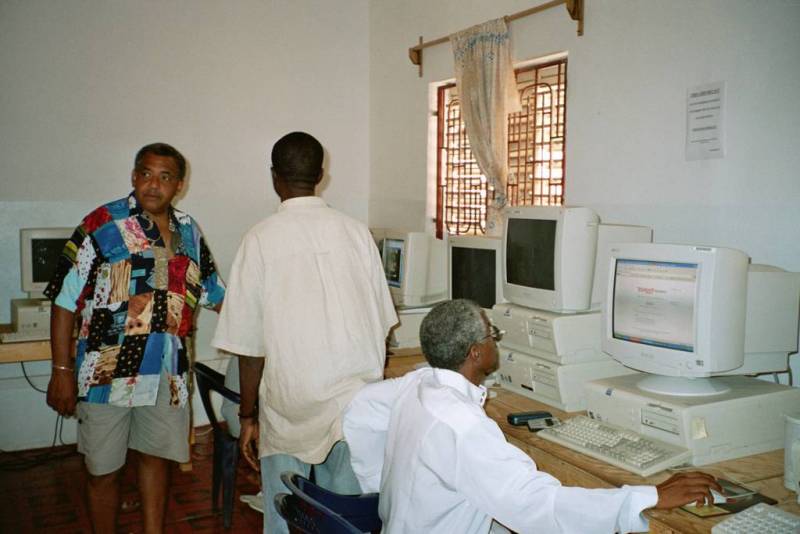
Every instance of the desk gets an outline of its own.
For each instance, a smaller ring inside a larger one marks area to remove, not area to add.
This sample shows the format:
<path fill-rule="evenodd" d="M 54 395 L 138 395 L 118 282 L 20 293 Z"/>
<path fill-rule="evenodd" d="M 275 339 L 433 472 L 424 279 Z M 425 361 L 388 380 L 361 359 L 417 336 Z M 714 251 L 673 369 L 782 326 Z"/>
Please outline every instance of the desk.
<path fill-rule="evenodd" d="M 43 341 L 35 341 L 4 343 L 0 342 L 0 363 L 14 363 L 21 362 L 51 360 L 50 343 L 48 339 Z M 12 332 L 10 324 L 0 324 L 0 332 Z"/>
<path fill-rule="evenodd" d="M 0 343 L 0 364 L 5 363 L 19 363 L 33 361 L 48 361 L 52 359 L 49 341 L 29 341 L 25 342 Z M 192 467 L 191 459 L 187 462 L 179 464 L 181 471 L 191 471 Z M 11 325 L 7 324 L 0 324 L 0 332 L 6 332 L 11 331 Z M 194 427 L 192 426 L 189 437 L 190 446 L 194 443 Z M 70 355 L 74 354 L 74 344 L 75 340 L 73 340 L 73 345 L 70 349 Z"/>
<path fill-rule="evenodd" d="M 556 477 L 565 485 L 592 488 L 611 488 L 626 485 L 658 484 L 670 476 L 666 471 L 644 478 L 540 438 L 525 427 L 513 427 L 506 422 L 506 415 L 510 412 L 537 410 L 547 410 L 562 419 L 572 415 L 501 388 L 492 388 L 498 395 L 485 403 L 486 413 L 497 422 L 509 442 L 526 452 L 536 463 L 538 468 Z M 783 449 L 734 460 L 730 460 L 696 468 L 715 476 L 737 481 L 777 500 L 779 507 L 795 514 L 800 514 L 800 506 L 796 502 L 796 495 L 783 487 Z M 728 516 L 703 519 L 679 509 L 666 511 L 649 509 L 645 514 L 650 519 L 650 533 L 676 533 L 697 534 L 710 532 L 712 526 Z M 416 364 L 425 360 L 420 356 L 407 352 L 388 357 L 385 374 L 387 378 L 400 376 L 413 369 Z"/>

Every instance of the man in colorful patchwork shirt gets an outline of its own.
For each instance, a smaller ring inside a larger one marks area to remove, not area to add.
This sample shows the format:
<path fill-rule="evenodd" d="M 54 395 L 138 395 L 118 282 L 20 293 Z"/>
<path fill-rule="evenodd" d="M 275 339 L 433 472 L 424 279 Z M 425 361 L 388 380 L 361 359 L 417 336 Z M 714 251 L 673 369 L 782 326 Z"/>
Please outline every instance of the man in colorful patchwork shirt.
<path fill-rule="evenodd" d="M 192 330 L 197 305 L 220 310 L 225 290 L 197 223 L 188 215 L 173 208 L 170 203 L 183 188 L 186 165 L 184 157 L 170 145 L 159 143 L 144 146 L 137 154 L 131 179 L 134 190 L 129 196 L 98 207 L 81 222 L 66 245 L 55 275 L 45 293 L 53 301 L 51 325 L 52 369 L 46 402 L 61 415 L 78 414 L 78 450 L 85 455 L 90 511 L 95 532 L 114 532 L 119 501 L 119 475 L 129 448 L 138 451 L 138 479 L 146 532 L 162 532 L 169 478 L 170 461 L 185 462 L 189 459 L 188 434 L 189 430 L 186 337 Z M 76 319 L 80 322 L 75 360 L 70 355 L 71 338 Z"/>

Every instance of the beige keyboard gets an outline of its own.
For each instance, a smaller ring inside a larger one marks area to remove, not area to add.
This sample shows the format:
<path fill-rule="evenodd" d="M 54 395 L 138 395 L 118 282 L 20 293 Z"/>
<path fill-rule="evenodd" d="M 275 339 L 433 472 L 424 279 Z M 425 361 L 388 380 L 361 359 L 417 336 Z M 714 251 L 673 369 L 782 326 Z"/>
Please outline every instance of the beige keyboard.
<path fill-rule="evenodd" d="M 692 453 L 687 449 L 646 437 L 614 425 L 592 419 L 586 416 L 577 416 L 566 420 L 560 425 L 544 429 L 538 432 L 538 436 L 594 458 L 616 466 L 644 477 L 681 464 L 690 459 Z"/>

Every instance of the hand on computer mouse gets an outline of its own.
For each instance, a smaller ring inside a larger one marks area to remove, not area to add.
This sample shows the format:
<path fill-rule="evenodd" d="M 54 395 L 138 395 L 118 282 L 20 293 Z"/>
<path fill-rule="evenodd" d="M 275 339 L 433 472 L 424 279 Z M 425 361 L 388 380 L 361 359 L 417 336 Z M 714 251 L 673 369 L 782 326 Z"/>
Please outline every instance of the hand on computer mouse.
<path fill-rule="evenodd" d="M 699 472 L 685 472 L 676 474 L 656 486 L 659 498 L 654 508 L 661 509 L 669 509 L 688 504 L 693 502 L 697 505 L 702 505 L 706 502 L 714 502 L 712 491 L 722 492 L 722 488 L 713 476 Z"/>
<path fill-rule="evenodd" d="M 727 498 L 724 494 L 712 489 L 711 491 L 713 498 L 713 504 L 716 504 L 723 503 L 727 502 Z"/>
<path fill-rule="evenodd" d="M 690 507 L 701 506 L 709 506 L 715 504 L 725 503 L 729 500 L 725 495 L 713 489 L 711 491 L 712 496 L 712 500 L 699 504 L 696 502 L 692 502 L 684 506 Z"/>

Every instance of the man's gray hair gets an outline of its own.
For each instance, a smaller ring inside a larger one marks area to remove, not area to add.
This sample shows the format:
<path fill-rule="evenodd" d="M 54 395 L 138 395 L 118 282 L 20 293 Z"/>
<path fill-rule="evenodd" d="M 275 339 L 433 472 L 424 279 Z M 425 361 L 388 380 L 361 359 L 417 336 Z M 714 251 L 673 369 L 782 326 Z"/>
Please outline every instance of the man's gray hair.
<path fill-rule="evenodd" d="M 438 304 L 431 310 L 422 322 L 420 328 L 420 341 L 422 350 L 428 362 L 432 367 L 453 370 L 458 370 L 466 359 L 470 347 L 486 337 L 486 324 L 482 316 L 482 309 L 475 303 L 466 299 L 457 299 Z"/>

